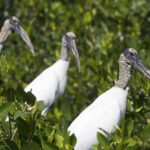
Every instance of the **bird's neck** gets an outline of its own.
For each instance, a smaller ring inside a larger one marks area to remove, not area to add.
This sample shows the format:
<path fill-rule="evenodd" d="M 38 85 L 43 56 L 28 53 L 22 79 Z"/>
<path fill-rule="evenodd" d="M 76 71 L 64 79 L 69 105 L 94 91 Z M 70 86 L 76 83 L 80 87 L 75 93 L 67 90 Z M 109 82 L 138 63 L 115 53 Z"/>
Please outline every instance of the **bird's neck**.
<path fill-rule="evenodd" d="M 129 65 L 127 64 L 123 55 L 121 55 L 119 61 L 119 79 L 116 81 L 115 86 L 123 89 L 126 89 L 128 83 L 130 78 L 132 69 L 131 65 Z"/>
<path fill-rule="evenodd" d="M 1 51 L 3 47 L 3 46 L 0 42 L 0 53 Z"/>
<path fill-rule="evenodd" d="M 61 51 L 60 58 L 61 59 L 68 61 L 69 60 L 68 49 L 66 47 L 62 45 Z"/>
<path fill-rule="evenodd" d="M 4 43 L 8 37 L 11 33 L 11 31 L 8 26 L 4 26 L 1 28 L 0 35 L 0 44 Z"/>

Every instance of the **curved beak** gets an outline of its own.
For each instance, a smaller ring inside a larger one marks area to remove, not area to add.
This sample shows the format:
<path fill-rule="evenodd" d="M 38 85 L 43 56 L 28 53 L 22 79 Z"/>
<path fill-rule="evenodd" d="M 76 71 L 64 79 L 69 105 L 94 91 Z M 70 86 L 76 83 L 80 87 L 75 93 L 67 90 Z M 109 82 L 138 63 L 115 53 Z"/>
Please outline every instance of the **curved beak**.
<path fill-rule="evenodd" d="M 140 58 L 139 55 L 133 63 L 133 67 L 137 70 L 147 78 L 150 80 L 150 70 L 148 70 L 148 69 L 144 64 Z"/>
<path fill-rule="evenodd" d="M 22 27 L 23 26 L 19 25 L 18 26 L 14 28 L 14 30 L 23 40 L 28 46 L 30 49 L 34 57 L 35 54 L 33 46 L 30 40 L 25 31 Z"/>
<path fill-rule="evenodd" d="M 71 43 L 71 48 L 70 48 L 72 51 L 73 55 L 74 55 L 77 62 L 78 68 L 80 73 L 80 60 L 78 52 L 75 41 L 76 40 L 72 40 Z"/>

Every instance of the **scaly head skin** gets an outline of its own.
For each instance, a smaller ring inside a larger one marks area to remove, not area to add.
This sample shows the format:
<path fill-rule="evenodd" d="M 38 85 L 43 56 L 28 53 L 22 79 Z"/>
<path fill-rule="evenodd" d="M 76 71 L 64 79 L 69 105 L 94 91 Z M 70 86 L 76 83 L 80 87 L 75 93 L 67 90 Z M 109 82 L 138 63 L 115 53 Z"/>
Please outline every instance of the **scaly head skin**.
<path fill-rule="evenodd" d="M 9 35 L 15 32 L 19 35 L 28 46 L 31 50 L 31 51 L 34 56 L 34 49 L 32 44 L 30 40 L 25 31 L 21 25 L 19 19 L 13 16 L 5 20 L 4 24 L 1 30 L 0 37 L 0 42 L 1 44 L 5 42 L 5 41 Z"/>
<path fill-rule="evenodd" d="M 67 50 L 71 50 L 76 59 L 79 71 L 80 73 L 80 60 L 78 52 L 76 45 L 76 40 L 75 42 L 76 36 L 73 32 L 68 32 L 63 36 L 62 41 L 62 46 L 66 48 Z"/>
<path fill-rule="evenodd" d="M 124 54 L 124 55 L 127 60 L 127 64 L 129 64 L 138 71 L 150 80 L 150 72 L 144 64 L 138 54 L 135 49 L 131 48 L 127 48 L 129 49 L 125 49 Z"/>
<path fill-rule="evenodd" d="M 131 48 L 126 48 L 122 54 L 120 55 L 119 64 L 119 78 L 115 85 L 116 86 L 117 86 L 124 89 L 125 88 L 127 87 L 128 81 L 129 81 L 132 69 L 134 68 L 150 80 L 150 72 L 144 64 L 138 54 L 135 49 Z"/>

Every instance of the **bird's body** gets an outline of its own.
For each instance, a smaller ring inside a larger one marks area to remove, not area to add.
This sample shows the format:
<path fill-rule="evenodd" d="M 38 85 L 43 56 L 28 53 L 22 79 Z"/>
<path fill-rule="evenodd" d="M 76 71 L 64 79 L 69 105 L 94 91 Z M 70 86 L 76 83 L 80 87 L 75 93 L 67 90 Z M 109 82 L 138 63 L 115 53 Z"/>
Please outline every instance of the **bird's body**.
<path fill-rule="evenodd" d="M 77 142 L 75 146 L 75 150 L 92 150 L 92 145 L 98 143 L 97 140 L 97 132 L 101 132 L 103 134 L 107 137 L 99 128 L 100 128 L 110 133 L 114 132 L 114 126 L 119 126 L 121 118 L 124 116 L 126 109 L 126 103 L 127 99 L 128 91 L 127 85 L 130 78 L 131 72 L 133 67 L 135 68 L 144 75 L 150 80 L 150 72 L 145 66 L 142 62 L 140 58 L 135 50 L 131 48 L 127 49 L 125 49 L 125 50 L 121 55 L 119 61 L 119 78 L 116 82 L 114 86 L 112 88 L 101 95 L 89 106 L 82 112 L 77 117 L 71 124 L 68 129 L 69 132 L 70 130 L 70 135 L 75 134 L 76 138 L 77 138 Z"/>
<path fill-rule="evenodd" d="M 42 113 L 44 116 L 47 114 L 46 112 L 55 101 L 58 97 L 58 96 L 64 92 L 66 85 L 67 77 L 67 73 L 69 65 L 69 58 L 68 53 L 69 49 L 71 49 L 77 61 L 79 69 L 80 71 L 80 62 L 79 58 L 78 53 L 75 42 L 75 34 L 71 32 L 69 32 L 65 34 L 65 35 L 62 39 L 62 46 L 60 58 L 58 61 L 51 66 L 45 70 L 37 77 L 25 88 L 25 92 L 31 91 L 34 96 L 36 97 L 37 101 L 44 101 L 44 107 Z"/>
<path fill-rule="evenodd" d="M 18 34 L 27 45 L 30 49 L 33 55 L 34 55 L 35 51 L 34 53 L 34 48 L 30 40 L 25 31 L 21 25 L 19 19 L 13 16 L 5 20 L 0 32 L 0 53 L 2 49 L 5 42 L 9 36 L 10 35 L 14 33 L 15 31 Z M 9 119 L 7 116 L 6 121 L 10 120 Z"/>
<path fill-rule="evenodd" d="M 114 125 L 119 125 L 121 118 L 124 116 L 126 108 L 126 102 L 128 91 L 129 90 L 125 90 L 118 87 L 112 87 L 112 88 L 101 95 L 89 106 L 74 120 L 68 129 L 72 135 L 74 132 L 76 137 L 78 141 L 75 147 L 75 150 L 89 150 L 91 149 L 91 145 L 96 144 L 97 144 L 97 132 L 99 132 L 104 133 L 98 128 L 101 128 L 105 130 L 110 133 L 114 132 Z"/>
<path fill-rule="evenodd" d="M 54 102 L 58 97 L 60 95 L 64 92 L 66 85 L 67 77 L 67 73 L 69 65 L 69 61 L 63 60 L 64 59 L 60 59 L 50 67 L 45 70 L 38 76 L 25 88 L 25 92 L 31 91 L 36 97 L 38 102 L 39 101 L 44 100 L 44 108 L 43 115 L 47 109 L 45 108 L 49 108 Z"/>

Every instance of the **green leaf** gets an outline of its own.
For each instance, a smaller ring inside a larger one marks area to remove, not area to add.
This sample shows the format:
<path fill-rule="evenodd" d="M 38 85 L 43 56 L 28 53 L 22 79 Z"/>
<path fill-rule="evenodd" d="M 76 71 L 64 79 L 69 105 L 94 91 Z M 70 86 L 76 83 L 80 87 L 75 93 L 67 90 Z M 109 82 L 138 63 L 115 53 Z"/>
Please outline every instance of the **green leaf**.
<path fill-rule="evenodd" d="M 11 102 L 15 100 L 15 90 L 13 88 L 9 88 L 7 89 L 6 89 L 4 94 L 7 98 L 8 101 Z"/>
<path fill-rule="evenodd" d="M 37 111 L 42 111 L 44 106 L 44 101 L 38 101 L 37 104 Z"/>
<path fill-rule="evenodd" d="M 19 133 L 24 136 L 27 137 L 29 136 L 30 128 L 30 127 L 26 121 L 20 118 L 17 118 L 16 121 L 16 123 Z"/>
<path fill-rule="evenodd" d="M 115 140 L 115 137 L 113 135 L 101 128 L 98 128 L 101 130 L 109 137 L 113 140 Z"/>
<path fill-rule="evenodd" d="M 24 97 L 25 101 L 27 101 L 27 103 L 32 105 L 33 106 L 35 102 L 36 98 L 31 92 L 27 92 L 27 94 L 26 92 Z"/>
<path fill-rule="evenodd" d="M 3 131 L 6 135 L 10 135 L 10 129 L 9 122 L 4 121 L 2 125 L 3 125 Z"/>
<path fill-rule="evenodd" d="M 51 143 L 45 142 L 43 142 L 42 145 L 44 149 L 45 150 L 59 150 L 59 148 L 55 145 Z"/>
<path fill-rule="evenodd" d="M 92 150 L 98 150 L 98 146 L 96 145 L 92 145 Z"/>
<path fill-rule="evenodd" d="M 40 146 L 38 146 L 40 145 L 34 142 L 31 142 L 28 149 L 31 150 L 29 149 L 34 150 L 41 150 Z"/>
<path fill-rule="evenodd" d="M 54 127 L 50 134 L 49 139 L 50 142 L 54 141 L 53 140 L 56 129 Z"/>
<path fill-rule="evenodd" d="M 77 141 L 76 137 L 73 133 L 70 137 L 70 144 L 74 147 Z"/>
<path fill-rule="evenodd" d="M 56 144 L 59 148 L 63 148 L 63 143 L 64 139 L 60 134 L 56 133 L 55 136 Z"/>
<path fill-rule="evenodd" d="M 105 150 L 109 150 L 109 142 L 107 138 L 102 134 L 101 133 L 97 133 L 97 137 L 99 145 L 102 145 L 100 146 L 104 147 Z"/>
<path fill-rule="evenodd" d="M 42 145 L 41 142 L 40 136 L 34 135 L 32 139 L 33 142 L 34 140 L 34 142 L 39 144 L 41 146 Z"/>
<path fill-rule="evenodd" d="M 21 117 L 25 114 L 30 114 L 28 112 L 24 112 L 24 111 L 19 110 L 15 113 L 14 118 L 16 121 L 16 118 Z"/>
<path fill-rule="evenodd" d="M 10 150 L 19 150 L 17 144 L 14 142 L 10 140 L 6 139 L 5 142 L 6 147 Z"/>
<path fill-rule="evenodd" d="M 121 138 L 124 139 L 125 126 L 125 120 L 124 116 L 121 120 L 120 124 L 121 128 L 120 133 L 121 131 Z"/>
<path fill-rule="evenodd" d="M 114 126 L 115 130 L 115 134 L 118 138 L 121 137 L 121 128 L 118 126 Z"/>
<path fill-rule="evenodd" d="M 142 142 L 143 140 L 145 143 L 146 139 L 148 141 L 150 138 L 150 124 L 149 124 L 145 126 L 144 127 L 144 128 L 141 133 Z"/>
<path fill-rule="evenodd" d="M 12 103 L 10 102 L 9 102 L 2 104 L 0 107 L 0 118 L 3 118 L 7 116 Z"/>
<path fill-rule="evenodd" d="M 132 118 L 128 118 L 130 119 L 126 120 L 125 125 L 125 133 L 126 133 L 128 137 L 132 137 L 131 136 L 133 129 L 133 122 Z"/>
<path fill-rule="evenodd" d="M 132 147 L 136 145 L 136 141 L 133 139 L 130 138 L 126 140 L 122 143 L 125 144 L 127 144 L 127 147 Z"/>

